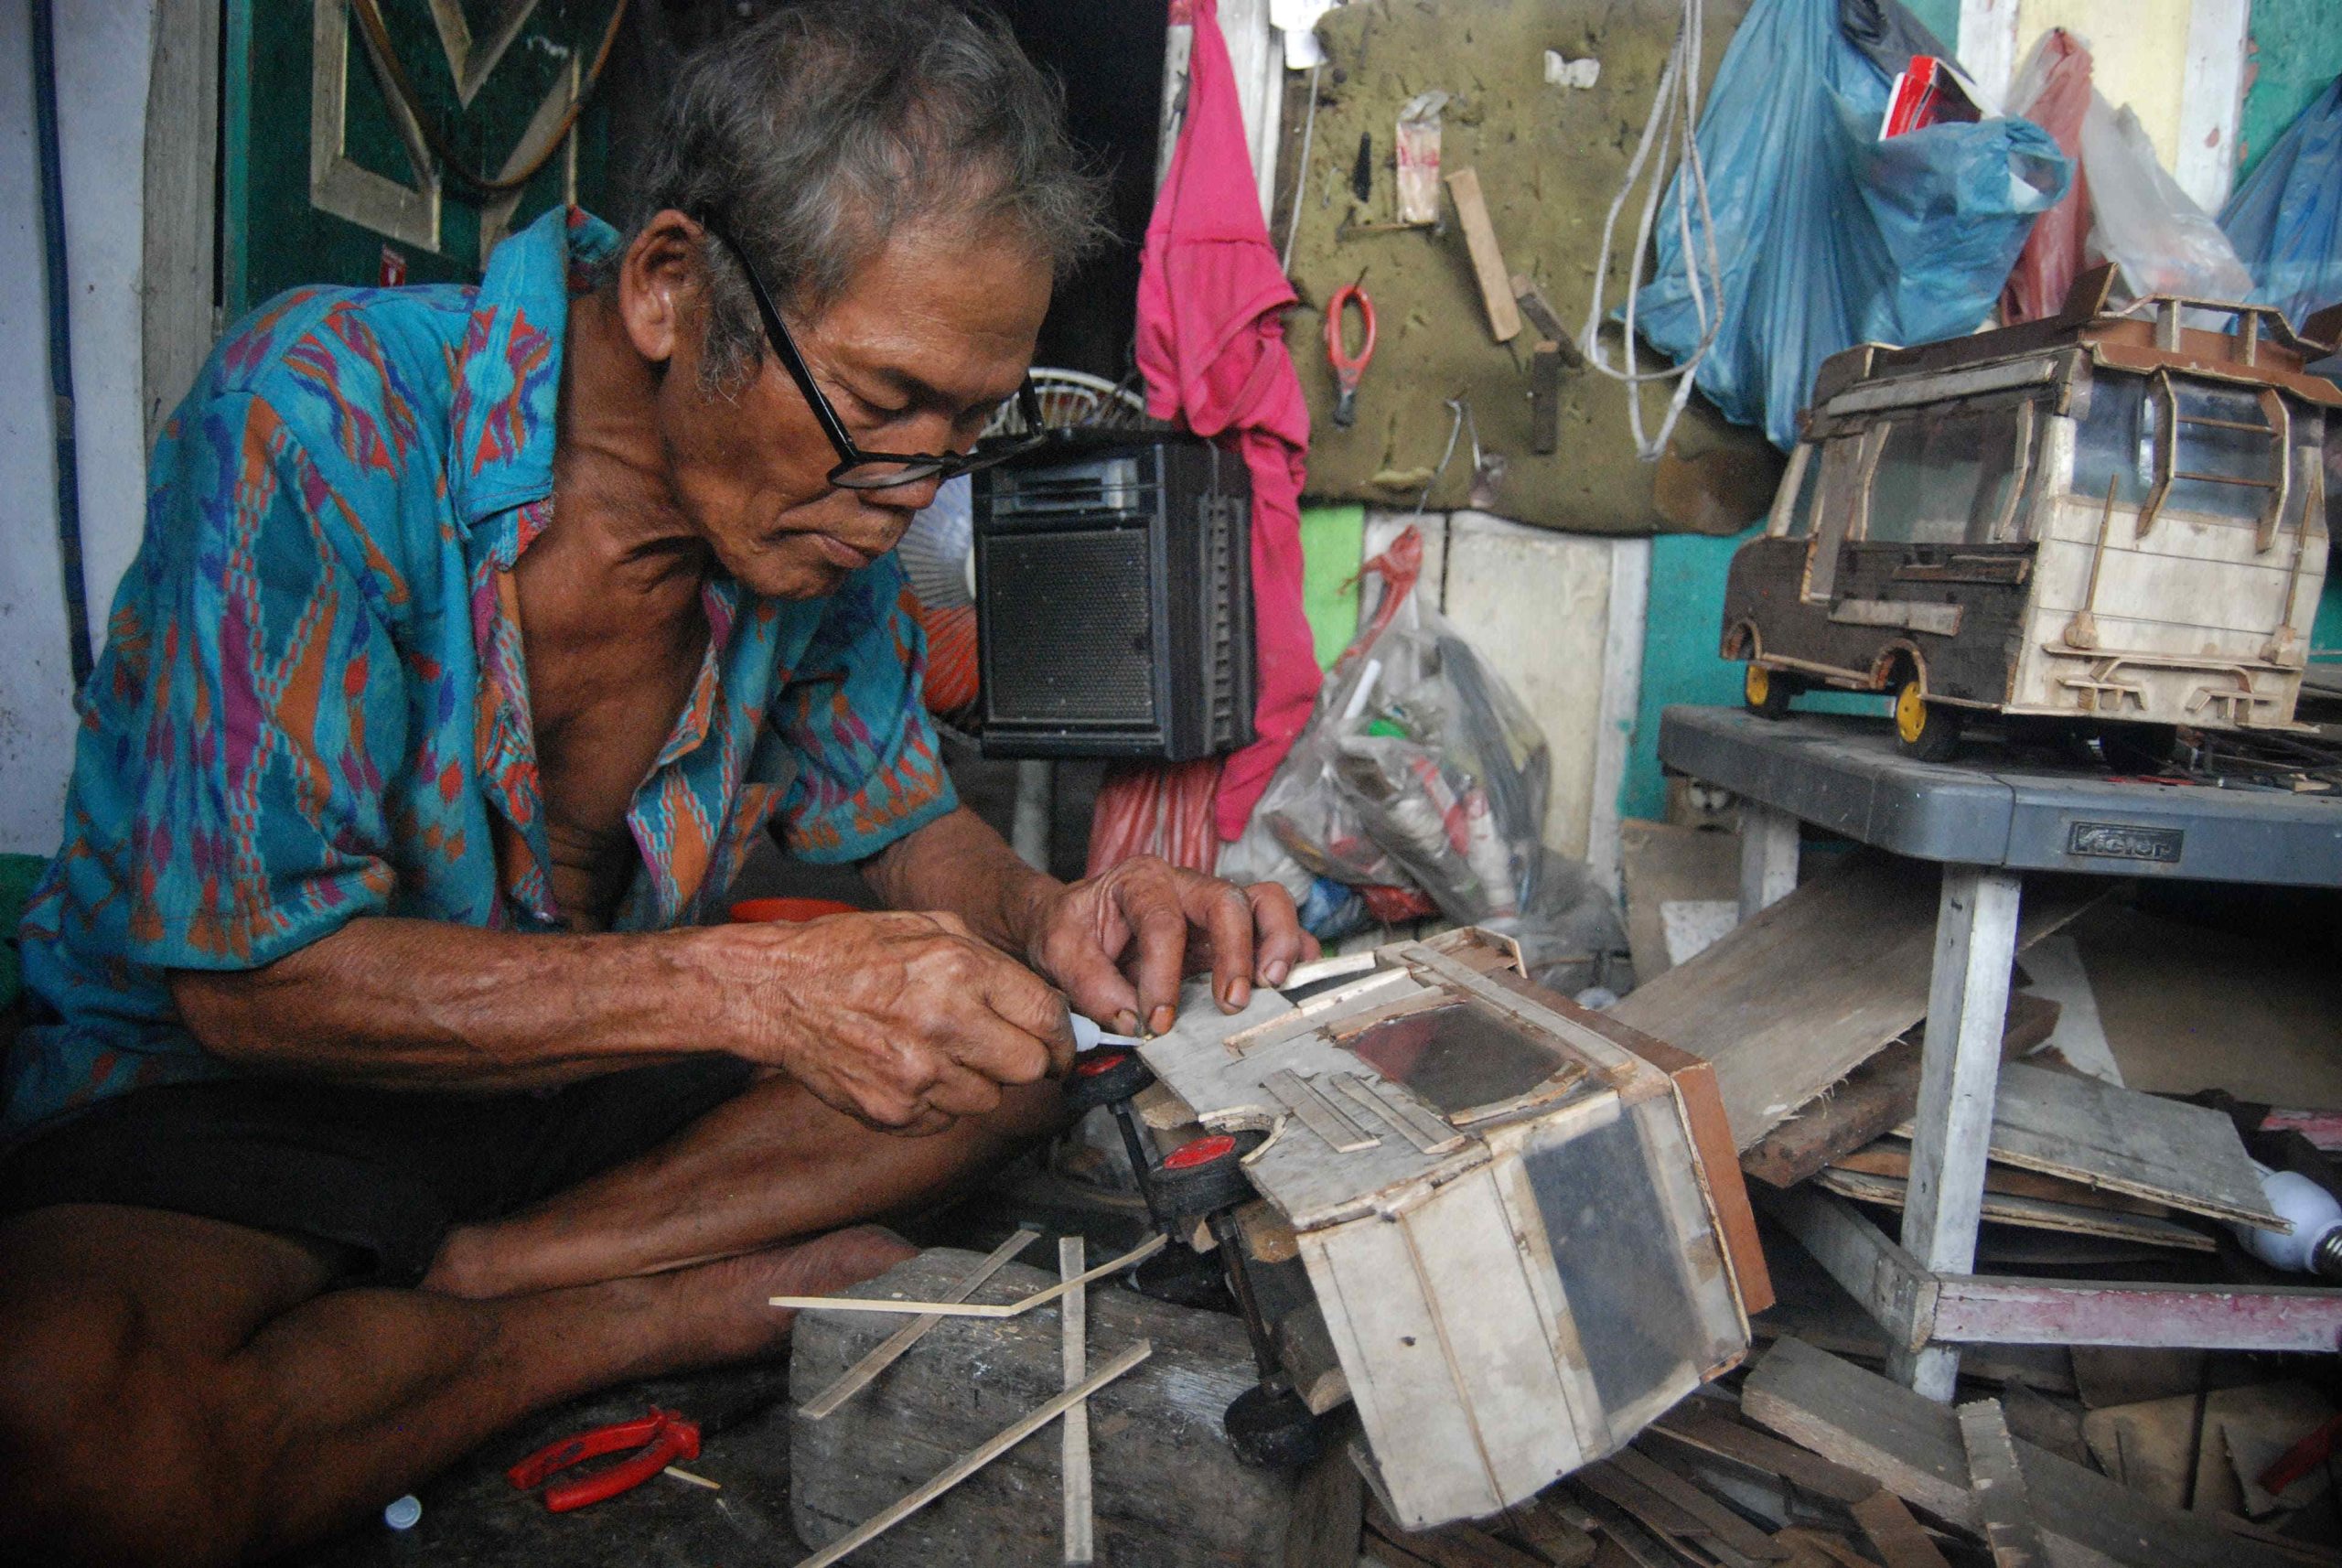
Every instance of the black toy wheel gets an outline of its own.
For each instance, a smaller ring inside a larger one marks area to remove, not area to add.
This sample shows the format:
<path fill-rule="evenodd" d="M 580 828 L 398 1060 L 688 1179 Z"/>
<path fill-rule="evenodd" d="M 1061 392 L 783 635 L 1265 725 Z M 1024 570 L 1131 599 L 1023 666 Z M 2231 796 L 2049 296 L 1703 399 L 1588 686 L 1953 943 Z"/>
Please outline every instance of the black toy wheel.
<path fill-rule="evenodd" d="M 1780 719 L 1789 714 L 1791 700 L 1802 687 L 1794 677 L 1751 660 L 1746 668 L 1744 679 L 1744 702 L 1750 712 L 1767 719 Z"/>
<path fill-rule="evenodd" d="M 1897 691 L 1893 712 L 1898 750 L 1916 760 L 1944 763 L 1958 754 L 1962 718 L 1957 710 L 1928 701 L 1918 679 L 1906 679 Z"/>
<path fill-rule="evenodd" d="M 2158 776 L 2168 772 L 2178 745 L 2177 727 L 2170 725 L 2118 723 L 2107 725 L 2098 735 L 2098 749 L 2107 768 L 2117 775 Z"/>
<path fill-rule="evenodd" d="M 1275 1471 L 1301 1469 L 1325 1452 L 1325 1434 L 1303 1399 L 1288 1389 L 1271 1390 L 1256 1384 L 1232 1402 L 1224 1412 L 1223 1427 L 1240 1460 L 1252 1467 Z"/>
<path fill-rule="evenodd" d="M 1129 1286 L 1140 1294 L 1176 1305 L 1223 1312 L 1237 1310 L 1221 1260 L 1217 1256 L 1198 1253 L 1184 1244 L 1174 1243 L 1138 1265 L 1128 1276 Z"/>
<path fill-rule="evenodd" d="M 1251 1133 L 1239 1134 L 1217 1133 L 1197 1138 L 1166 1156 L 1155 1169 L 1151 1181 L 1157 1208 L 1165 1216 L 1182 1221 L 1192 1221 L 1250 1200 L 1253 1191 L 1241 1164 L 1243 1155 L 1262 1141 L 1262 1133 Z"/>
<path fill-rule="evenodd" d="M 1061 1088 L 1062 1096 L 1069 1108 L 1079 1113 L 1129 1098 L 1155 1082 L 1155 1076 L 1134 1050 L 1126 1047 L 1106 1047 L 1080 1055 Z"/>

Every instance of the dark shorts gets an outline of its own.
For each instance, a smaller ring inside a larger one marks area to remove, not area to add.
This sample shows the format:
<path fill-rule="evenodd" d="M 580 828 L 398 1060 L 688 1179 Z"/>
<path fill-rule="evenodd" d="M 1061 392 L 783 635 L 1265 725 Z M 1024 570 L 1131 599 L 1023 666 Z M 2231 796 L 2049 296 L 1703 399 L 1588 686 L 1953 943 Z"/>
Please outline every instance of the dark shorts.
<path fill-rule="evenodd" d="M 339 1283 L 409 1286 L 421 1280 L 451 1228 L 504 1218 L 653 1148 L 739 1092 L 754 1072 L 745 1061 L 714 1058 L 622 1071 L 550 1090 L 477 1096 L 390 1091 L 307 1081 L 242 1079 L 148 1088 L 106 1101 L 12 1149 L 0 1161 L 0 1215 L 70 1202 L 129 1205 L 200 1216 L 306 1240 L 334 1257 Z"/>

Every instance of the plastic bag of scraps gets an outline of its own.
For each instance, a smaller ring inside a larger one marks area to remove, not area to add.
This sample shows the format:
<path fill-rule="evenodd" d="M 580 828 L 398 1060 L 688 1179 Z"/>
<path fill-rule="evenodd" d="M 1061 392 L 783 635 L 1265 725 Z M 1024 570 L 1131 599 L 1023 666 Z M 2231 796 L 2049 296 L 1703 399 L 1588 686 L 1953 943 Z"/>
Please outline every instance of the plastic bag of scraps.
<path fill-rule="evenodd" d="M 1535 893 L 1551 765 L 1543 736 L 1520 701 L 1414 589 L 1421 564 L 1421 537 L 1411 528 L 1387 553 L 1367 564 L 1387 585 L 1372 618 L 1329 672 L 1310 723 L 1261 801 L 1260 817 L 1302 866 L 1355 886 L 1412 879 L 1451 918 L 1467 923 L 1520 913 Z"/>
<path fill-rule="evenodd" d="M 1695 383 L 1732 420 L 1761 425 L 1778 447 L 1790 447 L 1818 367 L 1830 354 L 1865 340 L 1909 344 L 1967 333 L 1991 310 L 2035 219 L 2066 194 L 2069 165 L 2047 133 L 2022 118 L 1935 124 L 1881 140 L 1890 78 L 1841 31 L 1839 0 L 1755 0 L 1729 44 L 1696 133 L 1723 268 L 1723 321 Z M 1681 362 L 1694 353 L 1707 328 L 1683 257 L 1685 182 L 1680 170 L 1657 217 L 1654 280 L 1641 288 L 1632 324 L 1652 346 Z"/>
<path fill-rule="evenodd" d="M 2338 78 L 2294 120 L 2229 199 L 2219 224 L 2257 281 L 2253 299 L 2280 307 L 2297 328 L 2309 313 L 2342 300 L 2342 78 Z"/>

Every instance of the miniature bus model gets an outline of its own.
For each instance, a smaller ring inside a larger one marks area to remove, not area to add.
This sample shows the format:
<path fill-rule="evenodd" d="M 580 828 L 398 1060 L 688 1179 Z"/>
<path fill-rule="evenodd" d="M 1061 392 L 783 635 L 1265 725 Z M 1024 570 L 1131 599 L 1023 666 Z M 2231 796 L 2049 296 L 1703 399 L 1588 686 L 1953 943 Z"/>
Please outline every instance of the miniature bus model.
<path fill-rule="evenodd" d="M 1891 693 L 1900 748 L 1928 761 L 1953 756 L 1963 719 L 1979 712 L 2076 720 L 2141 757 L 2167 747 L 2171 728 L 2291 730 L 2327 551 L 2322 441 L 2342 390 L 2304 366 L 2328 352 L 2342 310 L 2320 311 L 2299 335 L 2271 307 L 2154 297 L 2110 310 L 2111 267 L 2086 274 L 2055 317 L 1907 349 L 1865 343 L 1825 360 L 1765 532 L 1735 554 L 1725 596 L 1721 653 L 1747 662 L 1744 696 L 1752 711 L 1778 718 L 1797 692 L 1819 686 Z"/>

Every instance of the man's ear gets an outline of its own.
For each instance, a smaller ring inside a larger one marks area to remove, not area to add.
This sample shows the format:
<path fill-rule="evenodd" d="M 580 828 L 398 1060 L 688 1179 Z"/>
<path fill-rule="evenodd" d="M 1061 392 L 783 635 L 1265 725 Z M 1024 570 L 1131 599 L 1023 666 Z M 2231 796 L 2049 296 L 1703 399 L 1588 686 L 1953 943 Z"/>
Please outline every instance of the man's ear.
<path fill-rule="evenodd" d="M 621 262 L 618 277 L 618 311 L 632 346 L 648 361 L 663 366 L 697 341 L 705 321 L 707 276 L 704 259 L 704 231 L 680 210 L 664 209 L 656 214 L 634 238 Z"/>

